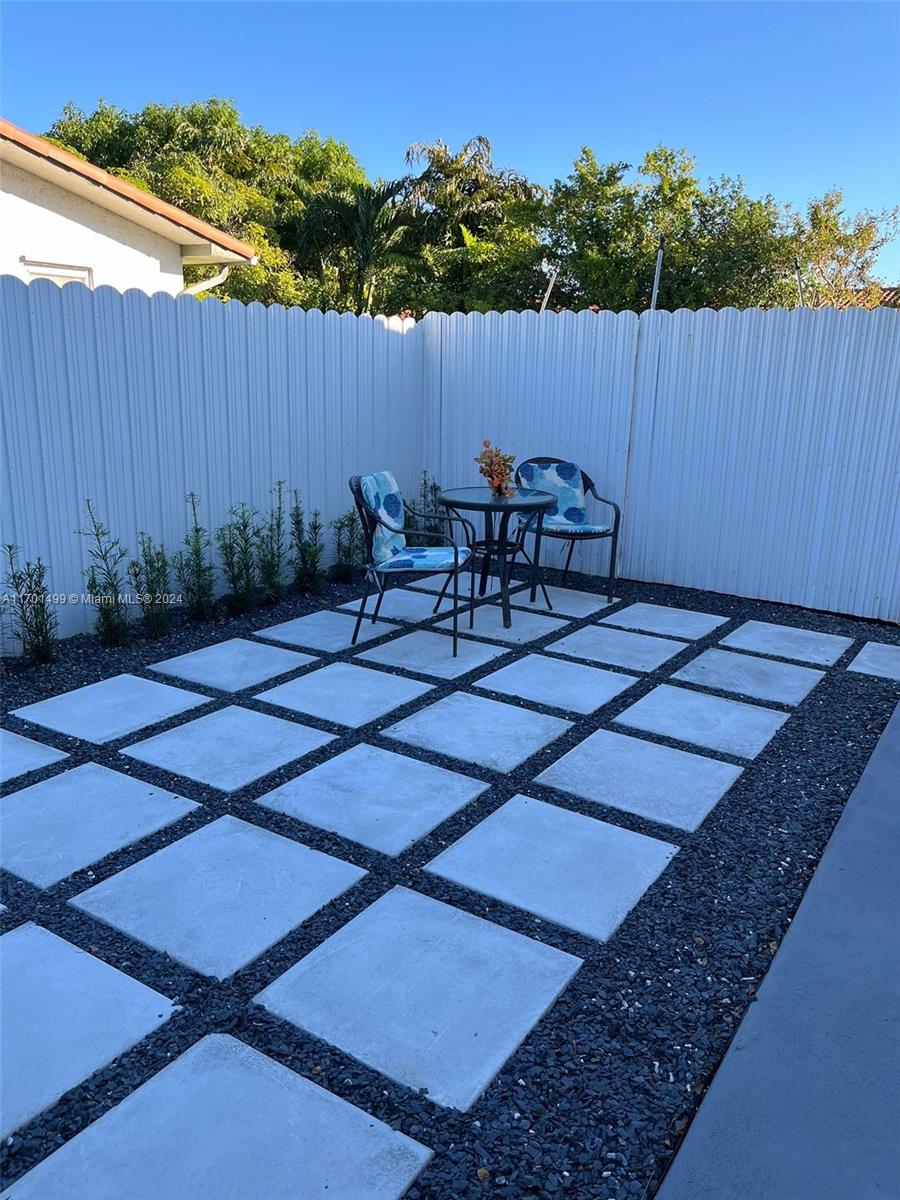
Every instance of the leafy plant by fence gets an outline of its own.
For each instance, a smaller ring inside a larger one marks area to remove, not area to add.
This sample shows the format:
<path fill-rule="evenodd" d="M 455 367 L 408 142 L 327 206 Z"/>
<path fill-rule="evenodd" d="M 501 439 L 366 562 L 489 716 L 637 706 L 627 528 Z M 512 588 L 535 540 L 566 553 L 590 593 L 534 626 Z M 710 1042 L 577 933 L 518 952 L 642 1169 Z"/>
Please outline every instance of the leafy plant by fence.
<path fill-rule="evenodd" d="M 191 525 L 184 539 L 184 548 L 173 555 L 172 566 L 184 610 L 189 619 L 201 620 L 211 615 L 214 607 L 216 572 L 211 556 L 212 542 L 207 530 L 201 524 L 199 518 L 200 498 L 192 492 L 186 498 L 191 510 Z"/>
<path fill-rule="evenodd" d="M 151 637 L 160 637 L 167 633 L 171 626 L 172 608 L 174 597 L 169 590 L 170 562 L 165 546 L 155 543 L 146 533 L 141 532 L 138 539 L 139 555 L 129 564 L 128 577 L 138 604 L 146 633 Z"/>
<path fill-rule="evenodd" d="M 96 609 L 95 628 L 101 643 L 107 646 L 123 645 L 127 638 L 129 619 L 129 604 L 125 577 L 120 566 L 128 557 L 128 551 L 104 524 L 98 515 L 92 501 L 88 498 L 85 502 L 88 518 L 87 528 L 75 531 L 85 538 L 90 562 L 85 578 L 90 602 Z"/>
<path fill-rule="evenodd" d="M 315 509 L 307 519 L 300 500 L 300 493 L 295 489 L 290 514 L 292 556 L 291 561 L 296 586 L 305 592 L 314 591 L 319 587 L 324 577 L 324 560 L 325 552 L 323 536 L 324 528 L 319 510 Z"/>
<path fill-rule="evenodd" d="M 256 531 L 257 569 L 265 603 L 276 603 L 285 593 L 285 573 L 288 563 L 288 548 L 285 512 L 285 481 L 278 480 L 272 490 L 275 502 L 264 522 Z"/>
<path fill-rule="evenodd" d="M 55 655 L 58 621 L 49 593 L 46 563 L 40 558 L 19 564 L 19 548 L 13 544 L 7 544 L 4 548 L 6 559 L 6 578 L 7 594 L 6 615 L 11 616 L 11 631 L 13 636 L 21 641 L 23 656 L 37 663 L 50 663 Z"/>
<path fill-rule="evenodd" d="M 434 540 L 419 535 L 423 533 L 438 533 L 447 531 L 446 523 L 440 519 L 445 510 L 439 502 L 440 486 L 424 469 L 419 478 L 418 494 L 412 506 L 423 516 L 417 517 L 407 512 L 405 520 L 405 529 L 408 545 L 435 545 Z"/>
<path fill-rule="evenodd" d="M 334 561 L 331 567 L 331 578 L 336 582 L 350 582 L 363 560 L 364 552 L 364 538 L 358 515 L 355 509 L 349 509 L 330 523 L 334 539 Z"/>
<path fill-rule="evenodd" d="M 257 558 L 257 533 L 255 523 L 257 511 L 242 501 L 229 510 L 231 519 L 216 530 L 215 536 L 220 555 L 223 574 L 228 588 L 227 603 L 234 612 L 246 612 L 252 607 L 259 584 L 259 574 Z"/>

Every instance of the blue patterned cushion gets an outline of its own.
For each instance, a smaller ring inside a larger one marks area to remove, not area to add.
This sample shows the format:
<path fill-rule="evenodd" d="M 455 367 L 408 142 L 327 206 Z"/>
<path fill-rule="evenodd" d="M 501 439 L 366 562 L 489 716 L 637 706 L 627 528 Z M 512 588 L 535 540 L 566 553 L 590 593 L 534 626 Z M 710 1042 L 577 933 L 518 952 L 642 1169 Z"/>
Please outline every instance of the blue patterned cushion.
<path fill-rule="evenodd" d="M 587 520 L 584 484 L 581 469 L 575 463 L 565 462 L 540 464 L 532 462 L 523 464 L 517 472 L 521 481 L 527 488 L 553 493 L 557 499 L 555 506 L 545 510 L 545 526 L 584 526 Z"/>
<path fill-rule="evenodd" d="M 579 525 L 564 521 L 560 521 L 556 518 L 544 519 L 543 534 L 559 534 L 569 537 L 587 536 L 610 533 L 612 527 L 587 523 Z M 533 524 L 530 529 L 535 529 Z"/>
<path fill-rule="evenodd" d="M 401 553 L 377 565 L 378 571 L 427 571 L 450 570 L 454 568 L 454 547 L 447 545 L 431 547 L 408 547 Z M 467 561 L 470 553 L 468 547 L 459 546 L 457 562 L 461 565 Z"/>
<path fill-rule="evenodd" d="M 361 478 L 362 495 L 368 508 L 378 517 L 389 525 L 390 529 L 380 524 L 375 525 L 373 540 L 373 558 L 375 563 L 380 565 L 403 553 L 406 548 L 406 539 L 403 532 L 404 520 L 403 498 L 394 476 L 388 471 L 379 471 Z"/>

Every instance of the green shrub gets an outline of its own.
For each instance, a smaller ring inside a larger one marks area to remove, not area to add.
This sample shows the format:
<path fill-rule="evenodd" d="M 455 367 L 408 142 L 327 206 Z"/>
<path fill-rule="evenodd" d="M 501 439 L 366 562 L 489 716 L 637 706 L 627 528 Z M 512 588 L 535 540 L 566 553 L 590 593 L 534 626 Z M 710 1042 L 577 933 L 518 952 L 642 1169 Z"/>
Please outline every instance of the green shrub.
<path fill-rule="evenodd" d="M 284 574 L 288 559 L 284 503 L 285 481 L 279 480 L 274 484 L 272 492 L 276 500 L 264 523 L 257 532 L 257 568 L 265 603 L 275 603 L 283 597 L 285 590 Z"/>
<path fill-rule="evenodd" d="M 172 557 L 172 568 L 186 614 L 190 620 L 201 620 L 211 616 L 214 610 L 214 597 L 216 573 L 214 565 L 210 558 L 211 540 L 207 531 L 199 522 L 198 512 L 200 500 L 196 493 L 190 492 L 186 499 L 191 508 L 192 518 L 191 526 L 184 539 L 185 549 L 177 551 Z"/>
<path fill-rule="evenodd" d="M 418 518 L 407 512 L 405 519 L 405 529 L 408 545 L 436 545 L 435 540 L 418 536 L 421 532 L 438 533 L 447 531 L 447 524 L 437 518 L 447 513 L 445 507 L 439 503 L 440 485 L 423 469 L 420 479 L 417 499 L 413 507 L 425 514 L 424 518 Z"/>
<path fill-rule="evenodd" d="M 351 582 L 356 568 L 362 564 L 364 556 L 364 536 L 357 512 L 354 507 L 330 522 L 334 538 L 335 560 L 330 569 L 331 579 L 337 582 Z"/>
<path fill-rule="evenodd" d="M 88 540 L 88 552 L 91 562 L 86 575 L 87 588 L 97 609 L 95 628 L 101 643 L 106 646 L 120 646 L 126 641 L 129 627 L 128 601 L 125 591 L 125 581 L 119 566 L 128 556 L 128 552 L 110 532 L 97 515 L 92 502 L 89 498 L 85 502 L 88 515 L 88 528 L 75 531 Z"/>
<path fill-rule="evenodd" d="M 11 543 L 4 547 L 7 561 L 6 584 L 9 590 L 6 600 L 12 614 L 12 632 L 22 643 L 24 656 L 34 662 L 47 663 L 54 661 L 56 646 L 57 616 L 50 604 L 46 582 L 46 566 L 40 556 L 33 562 L 28 560 L 20 567 L 18 563 L 19 548 Z"/>
<path fill-rule="evenodd" d="M 149 535 L 142 532 L 138 534 L 139 548 L 138 558 L 131 561 L 128 570 L 128 578 L 137 596 L 145 631 L 149 637 L 155 638 L 165 635 L 171 627 L 171 609 L 169 597 L 169 582 L 170 564 L 164 544 L 155 545 Z"/>
<path fill-rule="evenodd" d="M 296 586 L 306 592 L 316 591 L 320 586 L 324 577 L 323 564 L 324 554 L 323 527 L 319 510 L 315 508 L 307 522 L 298 491 L 294 490 L 290 516 L 292 555 L 291 562 Z"/>
<path fill-rule="evenodd" d="M 259 580 L 256 555 L 258 532 L 256 524 L 257 510 L 242 502 L 228 510 L 231 520 L 216 530 L 215 536 L 222 561 L 222 568 L 229 591 L 227 602 L 234 612 L 248 612 L 252 606 L 258 594 Z"/>

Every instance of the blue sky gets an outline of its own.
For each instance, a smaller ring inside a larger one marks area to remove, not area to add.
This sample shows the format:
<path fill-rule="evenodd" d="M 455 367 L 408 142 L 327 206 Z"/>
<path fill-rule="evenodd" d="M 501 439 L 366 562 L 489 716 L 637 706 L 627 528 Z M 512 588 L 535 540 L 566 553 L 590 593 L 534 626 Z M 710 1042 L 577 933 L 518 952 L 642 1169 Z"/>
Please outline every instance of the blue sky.
<path fill-rule="evenodd" d="M 900 6 L 892 3 L 742 2 L 688 3 L 448 2 L 209 2 L 29 3 L 11 0 L 0 9 L 0 112 L 31 131 L 44 132 L 67 99 L 89 109 L 102 97 L 132 110 L 152 100 L 170 102 L 226 95 L 236 101 L 246 121 L 297 135 L 309 127 L 347 142 L 370 174 L 390 177 L 403 172 L 403 151 L 413 140 L 442 138 L 454 145 L 479 132 L 493 140 L 496 160 L 546 184 L 567 173 L 582 144 L 590 145 L 602 159 L 635 161 L 658 142 L 685 147 L 697 158 L 701 175 L 741 174 L 752 194 L 769 193 L 797 205 L 835 185 L 843 188 L 848 208 L 884 208 L 900 201 Z M 900 244 L 882 255 L 881 273 L 900 283 Z"/>

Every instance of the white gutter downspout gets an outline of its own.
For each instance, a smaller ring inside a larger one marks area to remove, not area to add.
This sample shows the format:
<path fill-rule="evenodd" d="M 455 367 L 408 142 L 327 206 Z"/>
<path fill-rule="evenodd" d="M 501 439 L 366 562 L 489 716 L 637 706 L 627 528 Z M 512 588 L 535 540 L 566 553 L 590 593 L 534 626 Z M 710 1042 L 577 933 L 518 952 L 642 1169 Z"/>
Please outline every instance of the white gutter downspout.
<path fill-rule="evenodd" d="M 178 296 L 194 296 L 201 292 L 209 291 L 225 281 L 229 274 L 230 270 L 230 264 L 225 266 L 219 273 L 208 279 L 199 281 L 183 288 Z"/>

